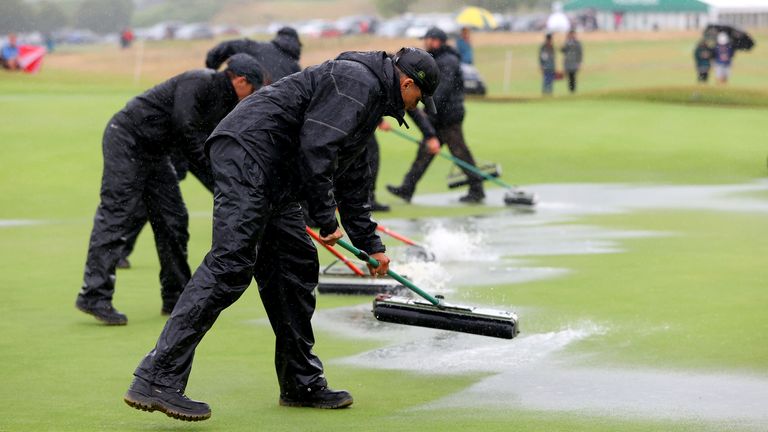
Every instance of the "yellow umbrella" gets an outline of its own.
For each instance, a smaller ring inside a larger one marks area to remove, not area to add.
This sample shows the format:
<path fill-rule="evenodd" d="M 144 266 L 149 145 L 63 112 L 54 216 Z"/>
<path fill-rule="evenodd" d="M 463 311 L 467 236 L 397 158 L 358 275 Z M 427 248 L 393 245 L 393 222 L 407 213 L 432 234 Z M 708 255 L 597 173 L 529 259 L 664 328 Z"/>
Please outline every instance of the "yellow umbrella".
<path fill-rule="evenodd" d="M 495 29 L 498 25 L 491 12 L 483 8 L 471 6 L 463 8 L 458 14 L 455 19 L 456 23 L 462 26 L 475 27 L 475 28 L 488 30 Z"/>

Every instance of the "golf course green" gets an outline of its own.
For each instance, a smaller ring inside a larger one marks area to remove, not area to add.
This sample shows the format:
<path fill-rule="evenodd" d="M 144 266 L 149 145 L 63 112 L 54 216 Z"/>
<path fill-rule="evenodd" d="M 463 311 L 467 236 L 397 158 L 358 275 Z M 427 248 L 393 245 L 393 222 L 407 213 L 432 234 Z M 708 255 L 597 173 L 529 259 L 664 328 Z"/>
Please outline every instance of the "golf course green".
<path fill-rule="evenodd" d="M 128 408 L 121 399 L 137 363 L 152 347 L 166 320 L 160 315 L 159 266 L 150 229 L 143 231 L 131 260 L 132 269 L 118 271 L 115 306 L 130 318 L 127 327 L 105 327 L 75 309 L 101 178 L 101 134 L 109 117 L 141 90 L 123 76 L 120 80 L 46 67 L 36 76 L 0 74 L 0 411 L 0 431 L 154 431 L 163 430 L 228 431 L 550 431 L 638 431 L 767 430 L 764 406 L 733 416 L 652 415 L 644 411 L 528 403 L 527 394 L 516 394 L 514 381 L 504 391 L 513 396 L 496 404 L 451 403 L 499 371 L 440 368 L 427 373 L 400 363 L 388 369 L 343 360 L 391 345 L 391 338 L 361 338 L 324 325 L 317 329 L 316 353 L 324 360 L 330 386 L 350 390 L 356 402 L 349 410 L 329 411 L 280 407 L 273 363 L 274 340 L 254 283 L 242 299 L 225 311 L 200 346 L 186 394 L 211 404 L 213 415 L 208 422 L 189 424 Z M 675 205 L 632 207 L 542 221 L 536 212 L 520 217 L 558 232 L 576 226 L 654 234 L 613 240 L 617 250 L 582 254 L 557 253 L 514 256 L 528 266 L 565 269 L 555 277 L 498 285 L 461 287 L 456 295 L 461 301 L 518 311 L 523 333 L 516 340 L 496 342 L 512 353 L 519 346 L 537 348 L 532 338 L 590 325 L 598 329 L 545 357 L 561 371 L 588 369 L 592 374 L 638 371 L 654 376 L 737 376 L 764 386 L 768 383 L 768 265 L 768 184 L 766 166 L 768 127 L 768 85 L 765 81 L 767 38 L 761 37 L 754 52 L 737 57 L 732 87 L 693 87 L 692 40 L 661 47 L 658 41 L 635 41 L 627 46 L 631 53 L 662 52 L 642 57 L 652 72 L 663 75 L 670 50 L 684 57 L 689 70 L 669 69 L 678 80 L 623 81 L 624 66 L 601 66 L 592 77 L 583 75 L 585 93 L 568 98 L 561 83 L 558 97 L 539 100 L 537 74 L 526 70 L 510 91 L 522 100 L 468 101 L 464 132 L 477 159 L 501 163 L 505 180 L 536 191 L 536 185 L 627 185 L 647 188 L 749 186 L 749 192 L 722 196 L 723 202 L 699 206 Z M 460 217 L 519 217 L 497 205 L 462 206 L 453 197 L 453 204 L 405 204 L 386 192 L 385 184 L 398 184 L 415 154 L 415 145 L 396 136 L 378 132 L 383 156 L 377 194 L 393 211 L 375 215 L 382 223 Z M 181 184 L 190 215 L 189 261 L 193 271 L 209 248 L 211 233 L 211 195 L 192 177 Z M 449 162 L 437 158 L 418 187 L 417 194 L 445 193 Z M 318 314 L 370 304 L 370 298 L 318 295 Z M 599 60 L 611 57 L 619 42 L 595 42 L 588 46 Z M 493 45 L 478 48 L 478 60 L 502 57 L 504 49 Z M 498 67 L 484 71 L 497 95 L 504 86 Z M 452 343 L 436 343 L 436 356 L 451 351 Z M 541 192 L 542 213 L 554 204 Z M 552 395 L 572 392 L 566 380 Z M 729 201 L 747 199 L 749 205 L 730 208 Z M 415 230 L 407 233 L 421 241 L 426 233 Z M 320 250 L 321 264 L 330 262 L 330 255 Z M 523 56 L 532 53 L 535 45 L 522 46 Z M 485 273 L 490 263 L 479 263 L 476 272 Z M 765 388 L 754 401 L 767 403 Z M 635 383 L 629 377 L 624 385 L 630 394 Z"/>

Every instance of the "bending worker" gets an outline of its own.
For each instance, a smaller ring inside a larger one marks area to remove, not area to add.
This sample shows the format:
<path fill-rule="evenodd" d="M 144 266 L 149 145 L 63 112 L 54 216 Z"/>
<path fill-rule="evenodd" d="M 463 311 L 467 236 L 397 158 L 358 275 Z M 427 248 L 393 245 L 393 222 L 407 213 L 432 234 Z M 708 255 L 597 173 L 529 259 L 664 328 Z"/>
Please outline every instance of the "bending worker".
<path fill-rule="evenodd" d="M 214 128 L 235 106 L 238 102 L 261 85 L 262 79 L 259 64 L 250 56 L 242 54 L 231 58 L 226 71 L 194 70 L 177 75 L 129 101 L 125 108 L 113 116 L 105 130 L 102 143 L 104 164 L 101 188 L 101 200 L 94 219 L 85 268 L 83 285 L 77 297 L 76 308 L 109 325 L 125 325 L 128 318 L 114 308 L 112 302 L 115 286 L 115 268 L 125 247 L 127 238 L 149 219 L 153 230 L 161 268 L 160 276 L 163 313 L 170 313 L 191 276 L 187 261 L 188 215 L 181 196 L 178 180 L 168 156 L 176 148 L 180 148 L 199 177 L 212 179 L 210 164 L 203 150 L 204 141 Z"/>
<path fill-rule="evenodd" d="M 210 50 L 207 54 L 205 64 L 207 68 L 217 69 L 231 56 L 238 53 L 245 53 L 254 57 L 263 67 L 265 71 L 265 86 L 284 77 L 297 72 L 301 70 L 299 63 L 302 45 L 296 30 L 290 27 L 283 27 L 277 33 L 274 39 L 268 42 L 259 42 L 247 38 L 222 42 Z"/>
<path fill-rule="evenodd" d="M 297 33 L 292 27 L 283 27 L 277 33 L 274 39 L 269 42 L 258 42 L 246 38 L 221 42 L 207 53 L 205 64 L 207 68 L 217 70 L 232 56 L 239 53 L 247 54 L 255 58 L 262 67 L 263 84 L 267 85 L 293 73 L 299 72 L 301 68 L 298 62 L 301 54 L 301 43 Z M 128 260 L 143 225 L 127 236 L 122 256 L 118 264 L 118 268 L 129 268 L 131 264 Z M 179 180 L 183 180 L 185 176 L 187 163 L 182 154 L 175 153 L 171 155 L 171 160 L 174 165 Z M 213 193 L 213 182 L 198 176 L 205 187 Z"/>
<path fill-rule="evenodd" d="M 306 199 L 310 216 L 318 223 L 323 243 L 333 245 L 342 236 L 335 214 L 338 207 L 342 223 L 353 244 L 382 263 L 370 273 L 386 274 L 389 261 L 370 215 L 369 196 L 370 167 L 363 155 L 366 141 L 384 114 L 404 123 L 404 109 L 413 109 L 421 99 L 432 108 L 431 96 L 440 80 L 436 65 L 429 53 L 406 47 L 392 57 L 383 52 L 350 52 L 269 85 L 245 100 L 219 124 L 206 143 L 215 177 L 212 247 L 183 292 L 156 345 L 139 364 L 124 399 L 130 406 L 144 410 L 157 410 L 180 420 L 195 421 L 207 419 L 212 413 L 207 403 L 191 400 L 184 395 L 196 348 L 221 312 L 240 297 L 254 278 L 276 338 L 275 363 L 280 390 L 279 405 L 337 409 L 349 406 L 354 401 L 348 392 L 329 389 L 320 359 L 312 352 L 314 337 L 311 325 L 319 267 L 316 249 L 307 233 L 299 200 Z"/>

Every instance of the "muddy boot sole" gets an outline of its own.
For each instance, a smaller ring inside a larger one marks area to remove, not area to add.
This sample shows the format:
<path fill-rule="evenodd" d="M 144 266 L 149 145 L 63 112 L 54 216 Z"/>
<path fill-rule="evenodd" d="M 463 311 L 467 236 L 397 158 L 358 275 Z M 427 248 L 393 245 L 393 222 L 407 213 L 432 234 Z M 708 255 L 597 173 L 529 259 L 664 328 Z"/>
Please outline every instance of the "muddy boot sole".
<path fill-rule="evenodd" d="M 172 407 L 167 406 L 161 402 L 137 393 L 129 391 L 123 398 L 126 404 L 135 409 L 149 412 L 158 411 L 163 413 L 172 418 L 183 421 L 194 422 L 208 420 L 211 416 L 211 412 L 198 415 L 180 412 Z"/>

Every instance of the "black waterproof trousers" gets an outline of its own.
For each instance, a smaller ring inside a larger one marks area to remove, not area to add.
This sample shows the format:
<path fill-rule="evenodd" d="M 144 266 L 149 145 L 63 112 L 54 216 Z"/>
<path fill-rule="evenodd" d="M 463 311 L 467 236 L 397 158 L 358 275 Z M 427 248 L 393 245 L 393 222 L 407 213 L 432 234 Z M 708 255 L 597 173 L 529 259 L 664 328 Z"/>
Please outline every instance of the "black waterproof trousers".
<path fill-rule="evenodd" d="M 136 141 L 135 137 L 124 126 L 116 116 L 108 124 L 103 136 L 103 157 L 104 163 L 100 196 L 101 201 L 97 209 L 90 239 L 84 274 L 84 281 L 78 300 L 88 306 L 111 305 L 115 287 L 115 268 L 125 249 L 128 238 L 135 236 L 148 217 L 153 230 L 161 268 L 160 274 L 161 294 L 164 305 L 173 307 L 190 277 L 190 270 L 187 262 L 188 224 L 188 215 L 182 199 L 177 178 L 168 156 L 147 154 Z"/>
<path fill-rule="evenodd" d="M 186 287 L 164 328 L 155 347 L 143 360 L 134 374 L 156 384 L 181 390 L 186 388 L 196 347 L 222 311 L 236 301 L 248 287 L 255 276 L 261 298 L 276 337 L 275 363 L 281 394 L 294 397 L 308 389 L 326 385 L 321 361 L 312 351 L 314 336 L 311 324 L 316 302 L 314 292 L 318 279 L 319 266 L 315 247 L 305 231 L 305 222 L 300 205 L 277 189 L 282 186 L 271 181 L 275 176 L 265 172 L 238 142 L 228 137 L 220 137 L 211 144 L 210 154 L 215 180 L 212 247 Z"/>
<path fill-rule="evenodd" d="M 444 127 L 436 127 L 436 135 L 442 145 L 447 145 L 452 155 L 457 158 L 476 166 L 473 157 L 464 140 L 461 123 L 457 123 L 452 125 Z M 417 184 L 428 168 L 435 156 L 429 153 L 426 143 L 422 142 L 419 147 L 416 158 L 408 172 L 404 178 L 402 186 L 404 192 L 411 196 L 414 192 Z M 482 182 L 484 178 L 462 167 L 463 172 L 466 174 L 469 180 L 469 195 L 483 196 L 484 192 Z"/>
<path fill-rule="evenodd" d="M 137 208 L 136 213 L 136 219 L 143 219 L 143 222 L 139 225 L 130 233 L 126 235 L 126 240 L 125 245 L 121 254 L 121 258 L 126 259 L 131 255 L 135 246 L 138 237 L 144 226 L 149 220 L 146 209 L 142 204 L 141 208 Z M 188 162 L 179 151 L 173 151 L 170 156 L 170 160 L 174 169 L 174 173 L 179 182 L 184 180 L 188 171 Z M 183 220 L 179 220 L 178 223 L 186 226 L 185 231 L 188 231 L 188 227 L 187 222 Z"/>

